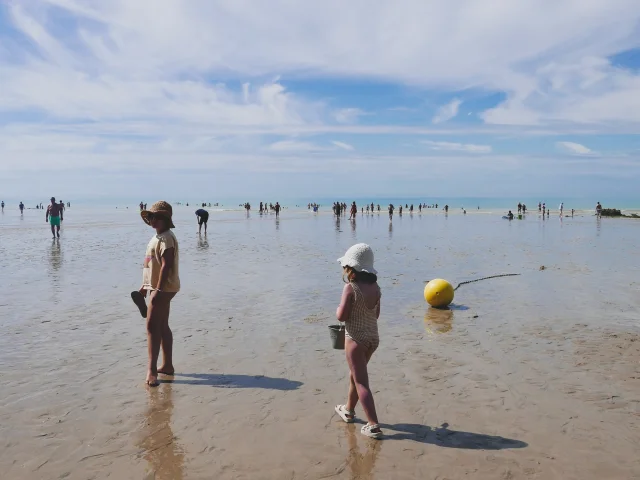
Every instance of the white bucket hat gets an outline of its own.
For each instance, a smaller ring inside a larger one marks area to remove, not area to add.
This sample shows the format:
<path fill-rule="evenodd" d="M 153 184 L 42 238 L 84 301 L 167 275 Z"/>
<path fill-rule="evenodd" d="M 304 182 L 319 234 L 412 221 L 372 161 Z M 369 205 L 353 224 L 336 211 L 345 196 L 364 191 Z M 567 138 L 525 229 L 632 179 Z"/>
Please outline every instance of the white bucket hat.
<path fill-rule="evenodd" d="M 351 246 L 347 251 L 344 256 L 338 259 L 342 267 L 348 266 L 359 272 L 364 272 L 377 275 L 377 271 L 374 267 L 374 254 L 370 246 L 363 243 L 362 243 Z"/>

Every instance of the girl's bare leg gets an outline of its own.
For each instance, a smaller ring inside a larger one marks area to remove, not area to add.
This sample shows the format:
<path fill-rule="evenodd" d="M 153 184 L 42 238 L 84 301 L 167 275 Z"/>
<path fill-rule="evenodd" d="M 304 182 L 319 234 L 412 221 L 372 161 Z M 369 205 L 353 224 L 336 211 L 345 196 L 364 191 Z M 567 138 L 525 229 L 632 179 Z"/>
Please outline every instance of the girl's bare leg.
<path fill-rule="evenodd" d="M 355 382 L 354 381 L 353 376 L 350 371 L 349 378 L 350 382 L 348 396 L 347 404 L 345 405 L 346 409 L 350 411 L 354 411 L 359 399 Z M 374 352 L 370 350 L 366 352 L 367 365 Z"/>
<path fill-rule="evenodd" d="M 370 359 L 373 352 L 368 351 L 364 346 L 359 345 L 354 341 L 350 339 L 345 339 L 345 347 L 347 360 L 351 372 L 350 379 L 350 385 L 348 401 L 346 407 L 349 411 L 354 409 L 358 399 L 360 400 L 367 419 L 370 424 L 377 424 L 378 420 L 372 393 L 369 387 L 367 364 Z M 352 393 L 352 385 L 356 392 Z M 355 403 L 350 403 L 356 398 Z"/>
<path fill-rule="evenodd" d="M 164 327 L 168 321 L 170 301 L 176 293 L 153 292 L 149 304 L 147 320 L 148 352 L 149 360 L 147 376 L 146 380 L 147 384 L 154 386 L 158 384 L 157 379 L 158 374 L 157 363 L 163 336 Z"/>
<path fill-rule="evenodd" d="M 357 389 L 352 375 L 350 372 L 349 377 L 349 382 L 350 380 L 347 402 L 345 406 L 347 410 L 353 412 L 359 400 Z"/>
<path fill-rule="evenodd" d="M 162 365 L 158 370 L 158 372 L 168 375 L 173 375 L 175 371 L 172 361 L 173 335 L 168 323 L 170 312 L 170 303 L 168 303 L 166 310 L 166 317 L 162 334 L 161 346 L 163 355 L 163 361 Z"/>

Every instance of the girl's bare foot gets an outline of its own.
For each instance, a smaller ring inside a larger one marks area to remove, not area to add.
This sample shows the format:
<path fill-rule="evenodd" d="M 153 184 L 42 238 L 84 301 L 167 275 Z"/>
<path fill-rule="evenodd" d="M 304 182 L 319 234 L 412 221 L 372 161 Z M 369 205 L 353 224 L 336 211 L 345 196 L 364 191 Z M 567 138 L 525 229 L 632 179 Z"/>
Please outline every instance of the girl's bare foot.
<path fill-rule="evenodd" d="M 173 376 L 175 372 L 175 370 L 173 366 L 170 366 L 168 367 L 163 366 L 158 369 L 158 373 L 160 373 L 166 375 Z"/>
<path fill-rule="evenodd" d="M 149 372 L 147 375 L 146 380 L 146 384 L 151 387 L 157 387 L 159 384 L 157 377 L 157 375 L 153 375 L 153 374 Z"/>

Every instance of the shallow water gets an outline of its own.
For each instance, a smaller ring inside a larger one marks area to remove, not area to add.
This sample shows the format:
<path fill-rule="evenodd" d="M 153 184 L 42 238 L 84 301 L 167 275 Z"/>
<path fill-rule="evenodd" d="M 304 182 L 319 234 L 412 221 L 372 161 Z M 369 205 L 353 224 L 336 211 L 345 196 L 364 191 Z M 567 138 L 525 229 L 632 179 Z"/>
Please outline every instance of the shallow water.
<path fill-rule="evenodd" d="M 386 215 L 359 216 L 355 222 L 305 211 L 285 211 L 280 219 L 241 212 L 212 212 L 207 237 L 198 235 L 193 207 L 175 207 L 175 220 L 180 249 L 182 290 L 172 305 L 171 323 L 175 339 L 176 379 L 150 391 L 144 388 L 146 341 L 144 325 L 128 295 L 140 286 L 143 251 L 152 233 L 134 210 L 74 207 L 66 211 L 61 240 L 53 240 L 40 210 L 0 215 L 0 368 L 4 388 L 0 400 L 3 478 L 288 478 L 460 478 L 464 473 L 479 478 L 631 478 L 640 473 L 636 454 L 640 393 L 636 351 L 640 305 L 637 243 L 640 221 L 628 219 L 596 219 L 590 214 L 569 218 L 528 216 L 522 222 L 501 220 L 501 213 L 396 215 L 391 223 Z M 381 345 L 370 366 L 372 387 L 388 441 L 373 443 L 358 434 L 359 426 L 340 424 L 332 414 L 335 403 L 344 403 L 346 366 L 341 352 L 331 350 L 327 326 L 332 322 L 342 286 L 337 258 L 355 242 L 367 242 L 374 248 L 383 296 Z M 426 280 L 437 277 L 459 282 L 502 273 L 521 274 L 461 286 L 450 311 L 427 309 L 421 294 Z"/>

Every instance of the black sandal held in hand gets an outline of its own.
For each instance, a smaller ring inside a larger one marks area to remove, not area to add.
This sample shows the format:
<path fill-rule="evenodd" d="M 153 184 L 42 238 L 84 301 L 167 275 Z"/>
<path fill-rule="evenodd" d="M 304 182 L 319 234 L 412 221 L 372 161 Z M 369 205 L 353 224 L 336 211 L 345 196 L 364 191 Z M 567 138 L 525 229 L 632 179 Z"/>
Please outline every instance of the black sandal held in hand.
<path fill-rule="evenodd" d="M 145 318 L 147 317 L 147 307 L 145 299 L 143 295 L 138 291 L 135 291 L 131 292 L 131 297 L 134 303 L 138 308 L 142 317 Z"/>

